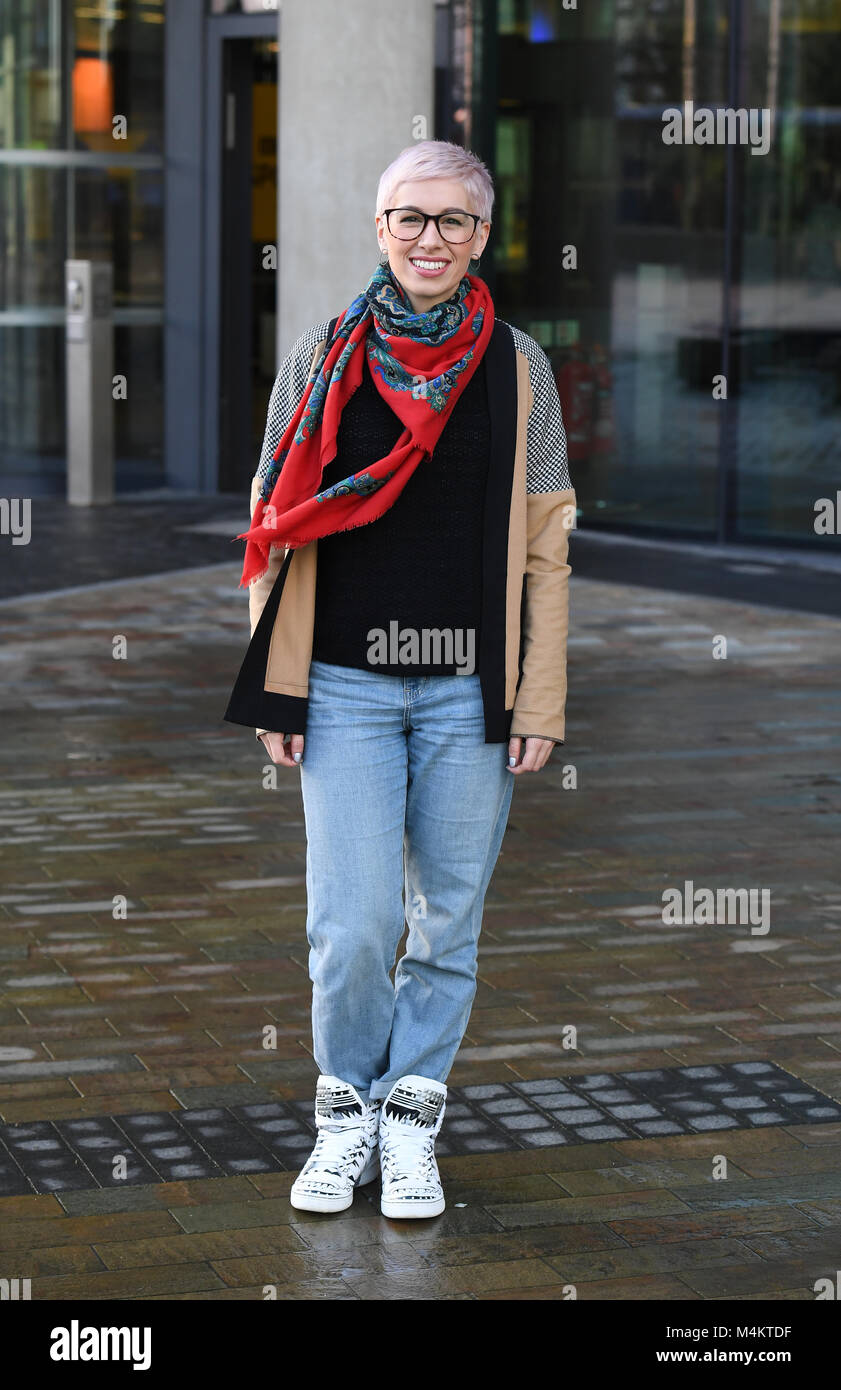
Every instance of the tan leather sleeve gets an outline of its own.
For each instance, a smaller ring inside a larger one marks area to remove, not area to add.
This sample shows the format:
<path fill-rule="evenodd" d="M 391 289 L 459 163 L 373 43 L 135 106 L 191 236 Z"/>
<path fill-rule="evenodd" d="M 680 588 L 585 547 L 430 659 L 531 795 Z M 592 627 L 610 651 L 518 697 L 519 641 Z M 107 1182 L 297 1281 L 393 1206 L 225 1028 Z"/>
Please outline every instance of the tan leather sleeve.
<path fill-rule="evenodd" d="M 252 637 L 288 550 L 281 546 L 271 547 L 267 571 L 249 585 L 248 599 L 251 637 Z M 260 487 L 260 479 L 256 477 L 252 479 L 249 516 L 253 518 Z M 257 728 L 256 733 L 257 740 L 264 733 L 269 731 Z"/>
<path fill-rule="evenodd" d="M 522 675 L 515 699 L 510 736 L 538 736 L 564 741 L 567 682 L 566 665 L 570 566 L 568 562 L 569 533 L 575 523 L 576 497 L 573 488 L 527 495 L 527 521 L 526 598 L 524 618 Z"/>
<path fill-rule="evenodd" d="M 287 547 L 277 546 L 271 548 L 267 571 L 249 585 L 249 612 L 251 636 L 253 636 L 266 603 L 288 552 Z M 249 515 L 252 520 L 258 498 L 261 480 L 256 476 L 252 479 L 249 508 Z M 308 372 L 311 374 L 327 340 L 322 338 L 316 345 L 311 358 Z M 259 739 L 261 735 L 270 731 L 257 728 L 255 736 Z"/>

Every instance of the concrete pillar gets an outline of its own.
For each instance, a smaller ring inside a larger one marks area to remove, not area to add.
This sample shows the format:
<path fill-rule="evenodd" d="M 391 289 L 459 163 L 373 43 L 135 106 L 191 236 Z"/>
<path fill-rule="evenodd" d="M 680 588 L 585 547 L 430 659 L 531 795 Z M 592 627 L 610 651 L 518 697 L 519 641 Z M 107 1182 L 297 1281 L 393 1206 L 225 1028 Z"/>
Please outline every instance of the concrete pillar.
<path fill-rule="evenodd" d="M 278 362 L 303 330 L 340 312 L 367 284 L 379 258 L 375 224 L 376 194 L 381 173 L 403 148 L 414 142 L 417 117 L 426 117 L 428 138 L 434 138 L 434 56 L 435 0 L 282 0 L 279 19 L 278 212 Z"/>

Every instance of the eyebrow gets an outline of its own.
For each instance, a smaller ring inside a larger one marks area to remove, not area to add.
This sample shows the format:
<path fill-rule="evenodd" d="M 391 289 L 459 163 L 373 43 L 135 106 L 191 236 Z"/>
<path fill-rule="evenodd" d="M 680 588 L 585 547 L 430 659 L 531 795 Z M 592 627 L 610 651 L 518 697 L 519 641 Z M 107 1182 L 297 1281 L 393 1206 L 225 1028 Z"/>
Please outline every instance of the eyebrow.
<path fill-rule="evenodd" d="M 415 205 L 401 205 L 406 210 L 411 210 L 423 213 L 423 215 L 435 215 L 442 216 L 449 212 L 463 212 L 467 215 L 473 215 L 466 212 L 468 210 L 458 207 L 451 207 L 445 208 L 440 214 L 427 214 L 421 209 Z"/>

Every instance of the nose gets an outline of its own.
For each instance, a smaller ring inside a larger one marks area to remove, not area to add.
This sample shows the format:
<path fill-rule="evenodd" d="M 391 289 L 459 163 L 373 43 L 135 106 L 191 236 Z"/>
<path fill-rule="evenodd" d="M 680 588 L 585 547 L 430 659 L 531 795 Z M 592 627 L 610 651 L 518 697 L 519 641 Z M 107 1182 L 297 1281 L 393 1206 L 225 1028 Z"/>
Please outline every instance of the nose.
<path fill-rule="evenodd" d="M 429 219 L 416 245 L 425 252 L 432 250 L 443 253 L 444 251 L 444 244 L 434 222 Z"/>
<path fill-rule="evenodd" d="M 429 235 L 425 233 L 421 236 L 417 244 L 418 250 L 427 255 L 432 255 L 442 258 L 447 254 L 444 248 L 444 244 L 442 240 L 433 229 Z"/>

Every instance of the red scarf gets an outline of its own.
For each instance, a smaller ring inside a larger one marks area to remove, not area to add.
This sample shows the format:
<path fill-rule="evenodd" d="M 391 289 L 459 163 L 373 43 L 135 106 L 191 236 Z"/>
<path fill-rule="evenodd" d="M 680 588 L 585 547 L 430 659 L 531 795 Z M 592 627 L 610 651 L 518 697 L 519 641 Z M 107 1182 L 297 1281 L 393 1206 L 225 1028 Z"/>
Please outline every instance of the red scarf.
<path fill-rule="evenodd" d="M 341 315 L 317 373 L 310 377 L 294 416 L 273 454 L 276 466 L 268 474 L 247 532 L 236 538 L 248 540 L 240 586 L 246 586 L 266 571 L 272 546 L 296 549 L 317 538 L 372 522 L 390 508 L 423 458 L 431 455 L 459 397 L 478 368 L 494 328 L 494 306 L 486 283 L 476 276 L 465 276 L 451 299 L 417 315 L 389 267 L 378 267 L 367 289 Z M 323 469 L 336 458 L 338 430 L 344 406 L 362 381 L 365 351 L 377 390 L 406 427 L 389 454 L 332 487 L 318 493 Z"/>

